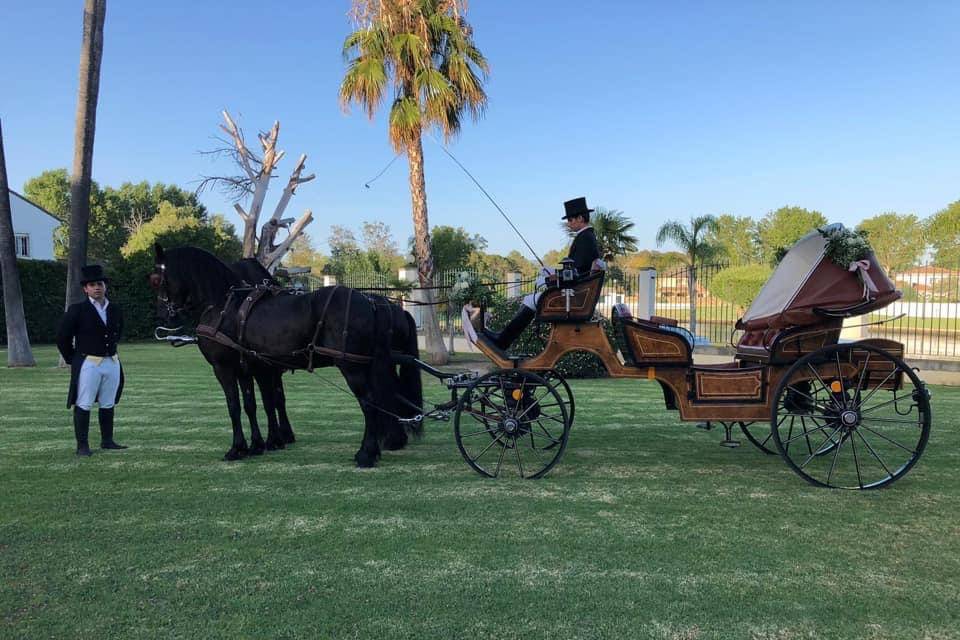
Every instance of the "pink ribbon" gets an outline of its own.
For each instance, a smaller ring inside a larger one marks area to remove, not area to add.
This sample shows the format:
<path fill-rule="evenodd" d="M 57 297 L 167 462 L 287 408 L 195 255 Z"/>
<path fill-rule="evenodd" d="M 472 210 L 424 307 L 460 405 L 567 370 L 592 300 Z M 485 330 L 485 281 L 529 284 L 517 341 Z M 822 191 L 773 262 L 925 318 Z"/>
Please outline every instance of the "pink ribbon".
<path fill-rule="evenodd" d="M 869 260 L 860 260 L 851 262 L 848 268 L 849 272 L 859 271 L 862 280 L 866 288 L 870 293 L 874 294 L 878 293 L 878 289 L 873 281 L 870 277 L 868 272 L 870 268 L 871 264 Z"/>

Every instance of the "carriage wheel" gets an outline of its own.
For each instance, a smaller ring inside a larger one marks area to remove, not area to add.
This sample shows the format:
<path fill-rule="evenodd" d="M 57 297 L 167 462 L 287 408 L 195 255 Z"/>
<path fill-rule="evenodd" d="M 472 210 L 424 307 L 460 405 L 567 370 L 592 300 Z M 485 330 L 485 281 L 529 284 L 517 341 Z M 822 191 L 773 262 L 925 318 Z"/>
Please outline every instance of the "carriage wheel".
<path fill-rule="evenodd" d="M 572 391 L 569 385 L 560 373 L 553 369 L 549 369 L 539 373 L 551 386 L 554 386 L 560 395 L 566 407 L 571 428 L 574 424 L 575 410 L 575 403 Z M 557 446 L 557 443 L 551 443 L 544 448 L 549 450 Z"/>
<path fill-rule="evenodd" d="M 767 422 L 739 422 L 740 429 L 750 442 L 766 454 L 774 455 L 778 454 L 773 438 L 773 433 Z"/>
<path fill-rule="evenodd" d="M 457 406 L 454 421 L 454 432 L 458 448 L 469 465 L 480 474 L 490 477 L 498 477 L 505 468 L 514 467 L 521 478 L 538 478 L 543 476 L 558 462 L 566 447 L 571 424 L 566 404 L 560 392 L 561 386 L 532 371 L 513 369 L 495 371 L 478 378 L 463 394 Z"/>
<path fill-rule="evenodd" d="M 853 343 L 826 347 L 800 358 L 787 372 L 777 387 L 772 408 L 773 439 L 779 452 L 788 465 L 811 484 L 833 488 L 868 489 L 883 487 L 905 475 L 920 457 L 929 437 L 931 414 L 928 391 L 912 369 L 898 357 L 873 346 Z M 845 372 L 843 365 L 853 363 L 856 369 Z"/>

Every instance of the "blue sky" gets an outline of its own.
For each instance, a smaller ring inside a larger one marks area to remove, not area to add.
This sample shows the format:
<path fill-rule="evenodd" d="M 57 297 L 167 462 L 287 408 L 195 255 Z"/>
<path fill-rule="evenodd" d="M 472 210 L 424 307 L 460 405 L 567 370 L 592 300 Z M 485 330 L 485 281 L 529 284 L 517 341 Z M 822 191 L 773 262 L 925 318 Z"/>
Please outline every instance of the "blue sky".
<path fill-rule="evenodd" d="M 642 247 L 655 248 L 654 233 L 662 221 L 707 213 L 759 216 L 786 204 L 821 210 L 831 220 L 851 224 L 886 210 L 927 216 L 960 197 L 960 63 L 956 35 L 960 2 L 864 2 L 740 3 L 537 0 L 472 0 L 468 13 L 478 45 L 490 61 L 489 107 L 483 121 L 468 124 L 450 149 L 495 197 L 540 254 L 566 244 L 557 222 L 565 199 L 585 194 L 591 204 L 623 210 L 634 221 Z M 313 209 L 315 221 L 307 230 L 323 251 L 331 223 L 358 227 L 363 220 L 384 220 L 404 246 L 412 230 L 405 160 L 401 159 L 369 190 L 362 185 L 392 159 L 383 117 L 371 122 L 357 109 L 344 115 L 336 100 L 344 65 L 339 50 L 350 27 L 347 0 L 296 3 L 230 2 L 108 2 L 93 176 L 104 186 L 147 179 L 193 188 L 201 175 L 227 172 L 229 168 L 197 153 L 212 146 L 223 107 L 233 112 L 250 134 L 281 120 L 282 173 L 288 172 L 299 153 L 308 153 L 307 170 L 319 176 L 301 188 L 288 212 Z M 0 27 L 1 108 L 10 183 L 16 189 L 45 169 L 71 166 L 82 0 L 7 2 Z M 429 140 L 425 142 L 430 224 L 461 226 L 488 239 L 491 251 L 506 253 L 524 246 L 467 177 Z M 201 196 L 207 207 L 238 222 L 225 198 L 209 192 Z"/>

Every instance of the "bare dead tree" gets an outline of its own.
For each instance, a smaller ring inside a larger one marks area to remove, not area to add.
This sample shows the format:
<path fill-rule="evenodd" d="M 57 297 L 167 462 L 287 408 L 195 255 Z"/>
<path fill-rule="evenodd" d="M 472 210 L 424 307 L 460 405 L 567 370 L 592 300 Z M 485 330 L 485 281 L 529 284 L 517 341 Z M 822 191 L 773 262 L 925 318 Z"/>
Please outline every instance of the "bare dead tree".
<path fill-rule="evenodd" d="M 298 219 L 282 217 L 298 186 L 315 178 L 314 174 L 302 175 L 307 155 L 302 154 L 292 172 L 271 217 L 262 225 L 258 242 L 257 231 L 266 195 L 278 163 L 284 157 L 285 151 L 277 149 L 280 125 L 276 120 L 270 131 L 258 133 L 261 152 L 258 156 L 248 147 L 243 131 L 226 111 L 222 111 L 226 125 L 220 125 L 220 129 L 227 134 L 228 138 L 217 138 L 223 143 L 222 147 L 205 153 L 228 155 L 241 170 L 241 174 L 229 176 L 205 176 L 197 191 L 216 185 L 234 197 L 234 207 L 244 223 L 243 242 L 243 257 L 255 258 L 272 272 L 306 225 L 312 221 L 312 211 L 306 210 Z M 277 245 L 276 237 L 280 229 L 287 229 L 287 236 Z M 246 210 L 240 203 L 250 197 L 250 206 Z"/>

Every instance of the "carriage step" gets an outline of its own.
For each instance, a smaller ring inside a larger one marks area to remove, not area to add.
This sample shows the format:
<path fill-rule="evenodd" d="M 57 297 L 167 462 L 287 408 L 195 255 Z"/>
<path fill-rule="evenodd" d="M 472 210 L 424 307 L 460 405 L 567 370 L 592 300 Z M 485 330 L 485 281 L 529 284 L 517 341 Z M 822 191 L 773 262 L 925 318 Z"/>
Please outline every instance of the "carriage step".
<path fill-rule="evenodd" d="M 725 440 L 720 441 L 719 445 L 723 447 L 732 448 L 738 448 L 740 445 L 740 441 L 724 439 Z"/>

